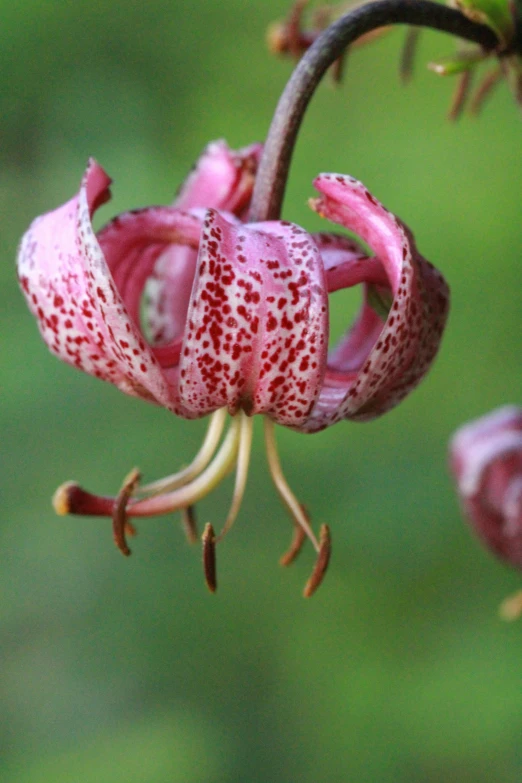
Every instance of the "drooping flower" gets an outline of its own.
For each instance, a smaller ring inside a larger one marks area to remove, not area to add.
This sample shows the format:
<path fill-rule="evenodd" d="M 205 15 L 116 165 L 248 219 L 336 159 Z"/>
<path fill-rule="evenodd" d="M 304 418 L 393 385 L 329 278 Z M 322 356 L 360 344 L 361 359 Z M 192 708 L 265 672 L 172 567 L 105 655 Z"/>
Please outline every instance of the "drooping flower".
<path fill-rule="evenodd" d="M 522 409 L 514 406 L 505 406 L 461 427 L 454 435 L 450 447 L 451 467 L 457 482 L 457 489 L 468 521 L 481 540 L 498 556 L 518 568 L 522 568 Z"/>
<path fill-rule="evenodd" d="M 131 394 L 163 406 L 187 419 L 213 414 L 203 446 L 187 469 L 141 488 L 136 470 L 128 476 L 116 498 L 95 496 L 73 483 L 61 486 L 55 496 L 55 508 L 62 513 L 112 516 L 116 544 L 129 555 L 125 534 L 133 531 L 128 519 L 183 510 L 190 535 L 194 535 L 193 506 L 235 467 L 236 479 L 230 511 L 218 537 L 208 525 L 203 538 L 205 571 L 210 589 L 215 589 L 215 547 L 238 514 L 247 478 L 254 414 L 265 414 L 265 434 L 268 460 L 273 481 L 295 524 L 295 540 L 282 562 L 291 563 L 307 536 L 319 555 L 304 594 L 311 595 L 322 579 L 330 554 L 329 529 L 324 524 L 317 539 L 304 510 L 291 491 L 281 470 L 273 432 L 273 422 L 312 434 L 342 419 L 370 420 L 390 409 L 420 382 L 437 353 L 448 309 L 448 290 L 442 277 L 417 251 L 412 234 L 354 178 L 322 173 L 314 183 L 321 196 L 310 203 L 316 212 L 358 234 L 376 255 L 370 257 L 355 240 L 335 234 L 311 234 L 286 221 L 242 223 L 250 198 L 253 174 L 260 149 L 257 145 L 233 154 L 223 144 L 209 146 L 172 207 L 153 207 L 122 214 L 95 235 L 91 215 L 109 196 L 109 177 L 91 160 L 77 195 L 60 208 L 35 220 L 22 240 L 19 255 L 19 280 L 48 347 L 59 357 Z M 356 321 L 333 351 L 328 355 L 328 294 L 361 283 L 364 301 Z M 232 417 L 226 437 L 222 438 L 228 413 Z"/>

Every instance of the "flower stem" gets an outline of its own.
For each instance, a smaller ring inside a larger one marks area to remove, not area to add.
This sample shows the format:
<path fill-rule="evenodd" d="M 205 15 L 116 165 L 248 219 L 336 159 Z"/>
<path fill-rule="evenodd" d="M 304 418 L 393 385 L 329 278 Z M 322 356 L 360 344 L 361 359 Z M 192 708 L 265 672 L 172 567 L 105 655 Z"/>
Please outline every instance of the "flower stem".
<path fill-rule="evenodd" d="M 324 73 L 349 45 L 362 35 L 380 27 L 395 24 L 405 24 L 436 29 L 476 43 L 488 50 L 495 48 L 498 41 L 491 28 L 472 21 L 458 11 L 428 0 L 376 0 L 353 10 L 336 21 L 321 34 L 299 62 L 286 86 L 277 106 L 267 138 L 256 179 L 249 219 L 255 221 L 279 219 L 291 159 L 298 132 L 308 104 Z"/>

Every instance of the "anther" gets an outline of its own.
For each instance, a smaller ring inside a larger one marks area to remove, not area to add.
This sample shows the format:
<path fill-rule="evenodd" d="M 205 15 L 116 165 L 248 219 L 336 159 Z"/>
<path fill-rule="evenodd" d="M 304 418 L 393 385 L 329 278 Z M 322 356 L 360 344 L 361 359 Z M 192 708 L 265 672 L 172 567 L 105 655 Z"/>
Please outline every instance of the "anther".
<path fill-rule="evenodd" d="M 279 565 L 286 567 L 293 563 L 299 554 L 306 539 L 306 533 L 300 525 L 294 523 L 294 534 L 289 548 L 281 557 L 279 561 Z M 307 513 L 302 506 L 303 513 Z"/>
<path fill-rule="evenodd" d="M 482 107 L 485 100 L 490 94 L 492 90 L 499 82 L 503 75 L 502 69 L 498 68 L 486 75 L 477 90 L 472 100 L 470 108 L 471 114 L 478 115 Z"/>
<path fill-rule="evenodd" d="M 400 74 L 401 80 L 404 85 L 410 81 L 413 74 L 415 57 L 420 34 L 420 28 L 414 27 L 409 27 L 407 31 L 402 50 L 400 62 Z"/>
<path fill-rule="evenodd" d="M 127 505 L 130 498 L 134 492 L 140 479 L 140 472 L 135 468 L 128 475 L 124 480 L 121 488 L 114 503 L 112 515 L 113 523 L 113 535 L 115 544 L 126 557 L 132 553 L 127 544 L 125 535 L 129 530 L 129 524 L 127 518 Z M 131 530 L 135 531 L 131 525 Z"/>
<path fill-rule="evenodd" d="M 448 114 L 448 119 L 451 121 L 455 121 L 460 117 L 471 87 L 473 75 L 471 71 L 465 71 L 457 77 L 457 84 L 452 99 L 451 105 Z"/>
<path fill-rule="evenodd" d="M 319 543 L 319 551 L 317 557 L 315 566 L 311 575 L 304 588 L 303 595 L 307 598 L 312 596 L 322 582 L 329 563 L 331 552 L 331 539 L 329 527 L 323 523 L 320 530 Z"/>
<path fill-rule="evenodd" d="M 193 544 L 197 542 L 198 538 L 197 522 L 195 510 L 195 506 L 191 505 L 181 509 L 182 519 L 182 523 L 186 538 L 189 544 Z"/>
<path fill-rule="evenodd" d="M 202 536 L 203 552 L 203 565 L 206 584 L 210 592 L 215 593 L 217 588 L 216 566 L 215 543 L 215 533 L 211 524 L 207 523 Z"/>

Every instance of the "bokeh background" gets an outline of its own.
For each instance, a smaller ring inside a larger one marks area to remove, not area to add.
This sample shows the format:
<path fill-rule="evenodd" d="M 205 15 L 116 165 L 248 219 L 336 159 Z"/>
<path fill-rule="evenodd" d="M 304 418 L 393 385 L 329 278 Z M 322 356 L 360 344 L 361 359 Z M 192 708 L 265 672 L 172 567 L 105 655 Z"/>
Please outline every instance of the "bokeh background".
<path fill-rule="evenodd" d="M 447 438 L 460 423 L 507 402 L 522 402 L 520 348 L 522 264 L 520 114 L 503 84 L 478 120 L 466 116 L 453 126 L 444 119 L 454 84 L 425 71 L 424 62 L 454 50 L 449 36 L 426 33 L 422 38 L 415 78 L 406 89 L 400 85 L 396 65 L 405 30 L 394 30 L 379 42 L 351 53 L 343 86 L 322 85 L 311 106 L 296 150 L 283 215 L 313 230 L 322 224 L 306 207 L 316 172 L 338 171 L 354 175 L 414 229 L 420 250 L 446 274 L 453 291 L 453 310 L 442 350 L 430 377 L 400 408 L 372 424 L 342 424 L 314 437 L 277 431 L 286 474 L 315 521 L 333 526 L 334 554 L 326 582 L 310 602 L 300 596 L 314 559 L 309 548 L 289 571 L 278 568 L 277 559 L 287 546 L 292 529 L 268 478 L 259 428 L 246 497 L 237 525 L 219 550 L 219 592 L 211 597 L 204 586 L 198 547 L 187 546 L 177 517 L 143 521 L 130 560 L 116 552 L 106 520 L 55 517 L 49 501 L 55 487 L 68 478 L 110 494 L 136 463 L 150 480 L 177 469 L 196 451 L 206 424 L 183 422 L 60 363 L 47 352 L 15 284 L 14 259 L 18 239 L 34 216 L 57 206 L 76 192 L 88 155 L 95 155 L 114 178 L 114 201 L 103 209 L 97 225 L 122 209 L 169 201 L 206 142 L 224 136 L 233 148 L 263 138 L 291 66 L 266 54 L 265 27 L 288 10 L 283 0 L 106 1 L 102 4 L 2 0 L 0 34 L 1 393 L 0 630 L 0 779 L 5 783 L 159 783 L 408 782 L 515 783 L 522 777 L 522 624 L 504 625 L 497 617 L 498 602 L 521 585 L 521 578 L 480 548 L 462 521 L 446 462 Z M 220 523 L 229 507 L 230 482 L 199 506 L 200 519 Z M 356 308 L 356 296 L 337 294 L 332 301 L 332 335 L 339 335 Z"/>

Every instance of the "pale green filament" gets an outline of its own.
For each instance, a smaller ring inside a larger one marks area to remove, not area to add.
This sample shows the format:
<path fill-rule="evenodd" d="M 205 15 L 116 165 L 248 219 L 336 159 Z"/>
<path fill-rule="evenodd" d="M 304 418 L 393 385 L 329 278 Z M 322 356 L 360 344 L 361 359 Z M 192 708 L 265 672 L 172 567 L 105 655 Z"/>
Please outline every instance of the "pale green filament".
<path fill-rule="evenodd" d="M 265 439 L 268 463 L 271 475 L 276 488 L 282 500 L 295 522 L 301 527 L 313 544 L 316 551 L 319 552 L 320 546 L 314 533 L 301 506 L 289 486 L 282 471 L 277 449 L 274 432 L 274 426 L 272 420 L 265 416 L 264 419 L 264 425 Z"/>
<path fill-rule="evenodd" d="M 241 411 L 237 416 L 240 422 L 239 442 L 235 486 L 230 509 L 223 527 L 219 535 L 215 539 L 216 543 L 221 541 L 233 524 L 236 518 L 240 508 L 244 494 L 247 478 L 250 458 L 253 430 L 253 419 Z"/>
<path fill-rule="evenodd" d="M 234 417 L 224 441 L 210 465 L 191 482 L 172 492 L 139 500 L 128 505 L 128 512 L 130 516 L 145 516 L 165 513 L 195 504 L 211 492 L 224 478 L 234 466 L 236 462 L 240 440 L 240 431 L 241 421 L 239 417 Z"/>
<path fill-rule="evenodd" d="M 224 429 L 227 413 L 226 408 L 222 408 L 212 414 L 205 438 L 201 447 L 194 459 L 187 467 L 176 473 L 138 488 L 137 493 L 152 496 L 165 492 L 169 492 L 189 483 L 206 468 L 215 452 Z"/>

